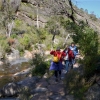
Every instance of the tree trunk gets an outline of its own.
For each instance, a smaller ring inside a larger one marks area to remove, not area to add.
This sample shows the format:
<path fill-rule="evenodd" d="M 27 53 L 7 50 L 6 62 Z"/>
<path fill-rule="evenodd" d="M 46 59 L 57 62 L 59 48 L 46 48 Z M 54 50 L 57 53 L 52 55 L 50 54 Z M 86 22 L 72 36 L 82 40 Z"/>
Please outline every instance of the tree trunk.
<path fill-rule="evenodd" d="M 37 29 L 39 29 L 39 23 L 38 12 L 38 4 L 37 6 Z"/>
<path fill-rule="evenodd" d="M 14 22 L 13 20 L 10 24 L 9 22 L 6 29 L 6 33 L 7 37 L 10 37 L 11 35 L 12 30 Z"/>

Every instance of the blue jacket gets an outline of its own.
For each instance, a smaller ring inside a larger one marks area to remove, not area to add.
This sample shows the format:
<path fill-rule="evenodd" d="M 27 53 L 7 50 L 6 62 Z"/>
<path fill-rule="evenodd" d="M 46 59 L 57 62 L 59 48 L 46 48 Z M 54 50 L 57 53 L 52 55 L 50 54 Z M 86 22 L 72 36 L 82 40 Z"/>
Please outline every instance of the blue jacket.
<path fill-rule="evenodd" d="M 75 45 L 74 47 L 70 46 L 69 48 L 72 50 L 75 56 L 78 54 L 78 49 Z"/>

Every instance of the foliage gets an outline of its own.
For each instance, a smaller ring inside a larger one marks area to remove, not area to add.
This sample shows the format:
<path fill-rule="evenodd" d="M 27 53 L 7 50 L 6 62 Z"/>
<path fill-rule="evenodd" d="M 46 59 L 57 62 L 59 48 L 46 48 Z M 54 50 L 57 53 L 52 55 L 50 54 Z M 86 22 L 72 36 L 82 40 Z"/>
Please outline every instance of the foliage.
<path fill-rule="evenodd" d="M 74 42 L 79 45 L 79 50 L 80 48 L 81 53 L 84 57 L 83 61 L 85 73 L 85 75 L 87 78 L 91 77 L 92 74 L 93 76 L 93 72 L 94 73 L 97 61 L 98 51 L 98 36 L 97 32 L 90 28 L 87 24 L 82 21 L 79 22 L 79 25 L 74 23 L 70 21 L 65 21 L 64 23 L 64 18 L 61 22 L 61 23 L 64 27 L 66 29 L 72 32 L 73 32 L 73 36 L 72 37 Z"/>
<path fill-rule="evenodd" d="M 18 19 L 16 19 L 15 22 L 15 26 L 16 28 L 22 26 L 22 21 Z"/>
<path fill-rule="evenodd" d="M 59 35 L 60 33 L 59 26 L 58 22 L 54 20 L 50 20 L 50 22 L 49 20 L 46 26 L 46 27 L 49 31 L 51 34 Z"/>
<path fill-rule="evenodd" d="M 48 35 L 48 32 L 44 29 L 40 28 L 42 29 L 37 30 L 37 36 L 39 37 L 39 41 L 40 43 L 44 41 L 42 40 L 45 40 L 47 35 Z"/>
<path fill-rule="evenodd" d="M 84 93 L 88 90 L 89 86 L 90 85 L 86 84 L 86 80 L 85 80 L 84 76 L 77 72 L 78 71 L 71 70 L 68 74 L 67 73 L 64 81 L 66 85 L 66 92 L 69 94 L 75 95 L 74 96 L 76 100 L 78 99 L 79 100 L 85 100 L 84 95 Z"/>
<path fill-rule="evenodd" d="M 9 0 L 6 0 L 5 3 L 5 5 L 3 5 L 1 12 L 3 15 L 2 17 L 1 15 L 2 22 L 1 20 L 2 24 L 0 25 L 2 25 L 6 32 L 5 32 L 7 36 L 11 37 L 10 36 L 11 32 L 14 21 L 15 17 L 15 12 L 12 7 Z"/>
<path fill-rule="evenodd" d="M 97 61 L 98 51 L 98 38 L 97 31 L 96 33 L 93 29 L 89 28 L 90 27 L 85 24 L 86 23 L 81 22 L 79 27 L 78 24 L 76 27 L 76 24 L 73 28 L 76 35 L 73 36 L 73 38 L 74 42 L 79 44 L 79 49 L 80 47 L 81 52 L 84 56 L 83 65 L 84 63 L 85 69 L 85 75 L 86 77 L 90 77 L 94 73 Z"/>
<path fill-rule="evenodd" d="M 24 49 L 28 49 L 30 46 L 30 38 L 28 34 L 24 34 L 22 39 L 21 37 L 20 39 L 20 43 L 23 45 Z"/>
<path fill-rule="evenodd" d="M 97 21 L 96 15 L 93 13 L 91 14 L 90 15 L 90 19 L 94 20 L 92 21 Z"/>
<path fill-rule="evenodd" d="M 31 92 L 29 88 L 27 87 L 23 87 L 20 94 L 19 95 L 19 99 L 22 100 L 30 100 L 32 97 L 30 93 Z"/>
<path fill-rule="evenodd" d="M 46 62 L 44 57 L 39 54 L 35 54 L 35 58 L 34 58 L 32 63 L 35 65 L 35 69 L 34 67 L 32 71 L 32 76 L 36 76 L 34 75 L 40 76 L 44 75 L 47 71 L 48 73 L 49 62 L 48 61 Z"/>
<path fill-rule="evenodd" d="M 3 58 L 6 52 L 9 52 L 10 48 L 8 44 L 8 42 L 5 36 L 4 35 L 0 35 L 0 53 L 1 51 Z"/>
<path fill-rule="evenodd" d="M 17 35 L 16 34 L 12 34 L 11 37 L 12 38 L 17 38 Z"/>

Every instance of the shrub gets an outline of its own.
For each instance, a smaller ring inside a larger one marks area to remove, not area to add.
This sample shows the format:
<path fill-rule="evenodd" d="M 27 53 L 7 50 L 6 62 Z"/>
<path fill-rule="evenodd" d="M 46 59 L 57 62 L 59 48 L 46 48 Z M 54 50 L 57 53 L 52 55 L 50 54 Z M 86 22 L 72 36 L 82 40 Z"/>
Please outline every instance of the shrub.
<path fill-rule="evenodd" d="M 76 26 L 74 27 L 74 31 L 76 35 L 74 37 L 73 35 L 73 40 L 76 41 L 74 42 L 79 44 L 79 47 L 81 51 L 84 56 L 83 63 L 84 65 L 85 75 L 87 78 L 91 77 L 92 74 L 93 76 L 95 69 L 96 71 L 95 67 L 96 67 L 98 52 L 98 36 L 97 32 L 96 32 L 84 23 L 82 23 L 84 22 L 80 23 L 80 26 Z"/>
<path fill-rule="evenodd" d="M 81 75 L 76 71 L 72 70 L 67 74 L 66 74 L 64 82 L 65 82 L 65 88 L 66 86 L 65 91 L 68 95 L 69 94 L 74 95 L 75 100 L 85 100 L 84 95 L 84 94 L 88 89 L 89 87 L 86 83 L 86 81 L 83 75 Z"/>
<path fill-rule="evenodd" d="M 21 26 L 22 25 L 22 21 L 17 19 L 15 21 L 15 25 L 17 28 Z"/>
<path fill-rule="evenodd" d="M 42 76 L 43 75 L 48 71 L 49 63 L 50 62 L 45 62 L 45 61 L 44 57 L 40 56 L 40 54 L 35 54 L 35 59 L 34 57 L 32 64 L 36 67 L 34 68 L 33 68 L 32 72 L 32 76 L 39 75 L 37 76 Z"/>
<path fill-rule="evenodd" d="M 65 21 L 64 26 L 65 28 L 74 33 L 74 35 L 72 37 L 74 42 L 79 45 L 79 50 L 80 48 L 81 53 L 84 57 L 83 61 L 85 73 L 85 75 L 87 78 L 92 77 L 90 76 L 94 74 L 94 73 L 97 61 L 98 51 L 98 36 L 97 32 L 90 28 L 87 24 L 82 21 L 79 22 L 79 25 L 76 24 L 70 21 Z M 62 24 L 63 26 L 63 23 Z"/>
<path fill-rule="evenodd" d="M 19 43 L 20 41 L 20 45 L 21 43 L 24 47 L 24 49 L 29 49 L 30 47 L 30 38 L 28 34 L 24 34 L 22 39 L 21 37 Z"/>
<path fill-rule="evenodd" d="M 17 35 L 15 34 L 11 34 L 11 38 L 17 38 Z"/>
<path fill-rule="evenodd" d="M 6 52 L 9 52 L 10 48 L 8 44 L 8 42 L 5 36 L 4 35 L 0 35 L 0 52 L 1 52 L 3 57 L 4 57 Z"/>

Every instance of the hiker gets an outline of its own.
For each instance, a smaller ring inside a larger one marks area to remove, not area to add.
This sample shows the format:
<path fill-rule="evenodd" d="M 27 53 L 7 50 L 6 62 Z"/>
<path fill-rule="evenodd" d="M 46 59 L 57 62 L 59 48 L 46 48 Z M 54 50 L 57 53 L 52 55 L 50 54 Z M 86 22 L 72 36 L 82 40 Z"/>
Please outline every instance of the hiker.
<path fill-rule="evenodd" d="M 70 50 L 72 50 L 74 54 L 75 58 L 77 56 L 76 55 L 80 54 L 78 53 L 78 49 L 76 45 L 75 46 L 75 42 L 74 44 L 72 41 L 71 46 L 69 46 Z M 74 57 L 73 62 L 74 65 L 75 63 L 75 59 Z"/>
<path fill-rule="evenodd" d="M 50 70 L 54 70 L 54 72 L 56 79 L 56 83 L 58 80 L 58 75 L 61 80 L 61 71 L 63 67 L 62 63 L 63 59 L 66 55 L 64 52 L 61 52 L 60 48 L 55 49 L 57 50 L 53 50 L 49 53 L 52 55 L 53 55 L 53 61 L 51 63 Z"/>
<path fill-rule="evenodd" d="M 73 60 L 75 57 L 73 51 L 67 46 L 64 51 L 66 54 L 65 59 L 64 57 L 65 63 L 66 74 L 70 69 L 74 68 L 73 67 Z"/>
<path fill-rule="evenodd" d="M 78 54 L 78 49 L 76 45 L 75 46 L 75 42 L 74 44 L 72 41 L 71 46 L 68 47 L 73 51 L 73 52 L 75 56 Z"/>

